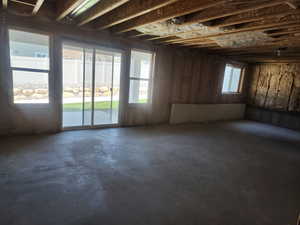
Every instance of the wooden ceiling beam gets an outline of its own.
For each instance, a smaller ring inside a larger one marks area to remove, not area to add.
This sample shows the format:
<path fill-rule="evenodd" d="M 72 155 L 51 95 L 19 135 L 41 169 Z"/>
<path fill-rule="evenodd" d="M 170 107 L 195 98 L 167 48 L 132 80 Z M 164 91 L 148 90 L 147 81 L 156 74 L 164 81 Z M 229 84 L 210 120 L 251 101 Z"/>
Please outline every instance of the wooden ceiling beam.
<path fill-rule="evenodd" d="M 238 54 L 253 53 L 258 52 L 256 53 L 270 52 L 274 51 L 278 49 L 278 45 L 272 45 L 268 44 L 270 45 L 264 45 L 254 46 L 239 48 L 226 48 L 222 51 L 228 55 Z M 289 49 L 295 49 L 295 48 L 291 48 L 293 47 L 291 46 L 285 46 Z M 296 48 L 297 51 L 297 49 L 299 49 L 300 48 Z M 288 50 L 290 51 L 292 50 Z"/>
<path fill-rule="evenodd" d="M 300 45 L 300 41 L 281 41 L 283 42 L 273 43 L 265 43 L 260 45 L 247 47 L 239 48 L 224 48 L 213 51 L 216 53 L 220 53 L 229 54 L 236 52 L 245 51 L 258 51 L 271 48 L 272 49 L 276 50 L 276 48 L 287 47 L 299 47 Z"/>
<path fill-rule="evenodd" d="M 288 58 L 292 60 L 300 58 L 300 55 L 298 54 L 290 54 L 282 53 L 284 54 L 280 56 L 276 55 L 276 52 L 272 53 L 266 54 L 253 54 L 238 56 L 231 56 L 225 55 L 225 56 L 233 58 L 241 58 L 245 59 L 246 58 L 251 59 L 249 58 L 258 59 L 285 59 L 283 58 L 287 59 Z"/>
<path fill-rule="evenodd" d="M 278 46 L 273 46 L 269 47 L 266 47 L 247 50 L 236 51 L 230 52 L 223 52 L 219 51 L 219 54 L 225 54 L 229 56 L 238 56 L 248 54 L 263 54 L 272 53 L 278 50 Z M 289 54 L 300 53 L 300 51 L 298 47 L 294 47 L 295 50 L 291 51 L 292 50 L 284 50 L 285 53 Z"/>
<path fill-rule="evenodd" d="M 218 47 L 219 45 L 218 46 L 215 42 L 214 44 L 208 44 L 202 45 L 192 46 L 190 47 L 197 48 L 205 48 Z"/>
<path fill-rule="evenodd" d="M 287 36 L 289 37 L 284 37 L 276 39 L 270 42 L 271 43 L 287 42 L 298 41 L 300 41 L 299 37 L 295 36 Z"/>
<path fill-rule="evenodd" d="M 300 13 L 300 10 L 288 10 L 290 11 L 276 13 L 270 14 L 262 17 L 256 16 L 258 17 L 253 18 L 253 16 L 246 19 L 239 19 L 236 21 L 235 22 L 231 21 L 230 23 L 226 23 L 222 25 L 221 25 L 221 27 L 225 26 L 234 25 L 242 23 L 256 22 L 258 21 L 265 20 L 269 19 L 270 20 L 275 16 L 287 16 Z M 188 30 L 190 31 L 186 31 L 174 33 L 167 35 L 158 36 L 153 38 L 152 40 L 156 39 L 165 38 L 169 36 L 173 36 L 190 33 L 198 31 L 196 30 Z M 220 26 L 220 24 L 216 24 L 218 25 L 213 25 L 211 26 L 212 28 Z M 226 31 L 222 32 L 225 33 Z"/>
<path fill-rule="evenodd" d="M 17 0 L 11 0 L 11 2 L 17 3 L 32 7 L 35 7 L 36 3 L 35 5 L 35 1 L 34 3 L 25 1 Z"/>
<path fill-rule="evenodd" d="M 8 0 L 2 0 L 2 5 L 4 9 L 7 9 L 8 5 Z"/>
<path fill-rule="evenodd" d="M 251 54 L 249 53 L 253 54 L 257 54 L 268 53 L 276 51 L 278 48 L 277 46 L 273 46 L 267 47 L 268 46 L 261 48 L 262 47 L 258 48 L 246 50 L 244 50 L 229 52 L 225 52 L 227 56 L 228 55 L 238 55 Z M 291 53 L 296 52 L 300 53 L 299 48 L 295 48 L 294 47 L 295 51 L 288 50 L 287 52 L 285 49 L 285 52 Z"/>
<path fill-rule="evenodd" d="M 87 0 L 69 0 L 63 1 L 59 0 L 58 2 L 59 6 L 58 7 L 59 11 L 58 14 L 57 21 L 61 20 L 77 8 Z"/>
<path fill-rule="evenodd" d="M 239 8 L 234 8 L 228 9 L 224 7 L 220 8 L 221 7 L 216 7 L 213 9 L 205 11 L 201 11 L 197 13 L 193 14 L 182 24 L 179 26 L 184 26 L 197 23 L 201 23 L 217 19 L 226 17 L 240 14 L 260 9 L 277 6 L 280 5 L 285 4 L 287 3 L 283 0 L 276 0 L 265 3 L 251 5 L 247 7 L 240 6 Z"/>
<path fill-rule="evenodd" d="M 272 52 L 278 49 L 278 47 L 285 47 L 288 49 L 284 51 L 291 52 L 300 52 L 300 50 L 299 45 L 295 46 L 289 45 L 288 46 L 284 44 L 286 46 L 279 46 L 275 44 L 263 45 L 247 47 L 239 48 L 226 48 L 222 50 L 222 51 L 228 55 L 236 55 L 254 53 L 260 53 L 258 54 L 265 52 Z M 221 52 L 219 49 L 218 52 Z"/>
<path fill-rule="evenodd" d="M 280 32 L 276 32 L 268 34 L 268 36 L 272 37 L 277 36 L 289 34 L 292 34 L 299 33 L 300 31 L 299 27 L 298 29 L 289 30 Z"/>
<path fill-rule="evenodd" d="M 270 13 L 268 15 L 268 11 L 263 7 L 268 7 L 273 6 L 279 4 L 284 4 L 287 2 L 283 1 L 276 1 L 278 2 L 273 2 L 266 4 L 266 3 L 256 6 L 249 7 L 245 9 L 243 9 L 243 15 L 238 15 L 229 17 L 228 20 L 223 21 L 216 24 L 210 25 L 210 27 L 219 27 L 217 28 L 240 24 L 265 20 L 270 19 L 277 16 L 285 16 L 289 15 L 298 14 L 300 13 L 300 10 L 296 10 L 292 9 L 292 11 L 289 6 L 276 7 L 271 10 L 269 10 Z M 165 38 L 172 35 L 177 35 L 173 33 L 173 34 L 161 36 L 156 36 L 158 37 L 151 38 L 151 40 L 155 40 L 160 39 L 163 37 Z M 248 12 L 246 16 L 244 18 L 243 16 L 248 10 L 252 10 L 252 12 Z M 238 11 L 234 11 L 233 14 L 239 13 Z M 206 12 L 210 12 L 212 11 L 208 10 L 204 12 L 202 14 Z M 209 20 L 212 18 L 206 18 Z M 186 24 L 185 22 L 183 25 Z"/>
<path fill-rule="evenodd" d="M 81 16 L 78 18 L 79 23 L 78 25 L 80 26 L 90 22 L 91 21 L 107 13 L 124 4 L 130 0 L 102 0 L 99 2 Z"/>
<path fill-rule="evenodd" d="M 236 53 L 226 54 L 228 56 L 240 56 L 242 57 L 246 55 L 257 55 L 266 54 L 264 55 L 271 54 L 275 54 L 273 53 L 277 50 L 273 48 L 274 49 L 271 49 L 263 51 L 254 51 L 256 52 L 252 51 L 240 52 Z M 296 52 L 285 51 L 284 49 L 284 54 L 293 55 L 299 55 L 300 57 L 300 51 Z"/>
<path fill-rule="evenodd" d="M 227 20 L 215 23 L 210 27 L 218 27 L 218 28 L 236 25 L 245 23 L 254 22 L 260 21 L 272 18 L 274 17 L 291 15 L 300 13 L 300 10 L 287 10 L 285 11 L 279 11 L 274 13 L 267 14 L 261 15 L 257 15 L 254 17 L 253 15 L 245 16 L 247 17 L 242 17 L 239 15 L 235 17 L 231 17 Z M 280 10 L 280 6 L 279 9 Z"/>
<path fill-rule="evenodd" d="M 253 18 L 253 15 L 252 17 L 240 19 L 240 18 L 234 21 L 234 20 L 229 21 L 231 22 L 225 22 L 217 24 L 215 24 L 209 27 L 219 27 L 217 28 L 223 27 L 240 24 L 244 23 L 255 22 L 263 20 L 269 19 L 275 16 L 285 16 L 289 15 L 298 14 L 300 13 L 300 10 L 296 9 L 298 10 L 290 10 L 283 12 L 274 13 L 267 15 L 259 17 L 259 16 Z M 151 39 L 153 40 L 160 39 L 163 37 L 168 37 L 168 35 L 164 35 L 166 36 L 158 36 Z M 176 35 L 177 34 L 172 34 L 172 36 Z"/>
<path fill-rule="evenodd" d="M 287 0 L 286 3 L 286 4 L 290 6 L 291 8 L 296 9 L 298 8 L 298 4 L 294 1 L 296 0 Z"/>
<path fill-rule="evenodd" d="M 168 41 L 170 39 L 175 39 L 178 37 L 172 36 L 174 37 L 169 37 L 162 40 L 156 41 L 153 42 L 160 44 L 165 44 L 161 41 Z"/>
<path fill-rule="evenodd" d="M 216 44 L 216 42 L 214 41 L 209 41 L 211 40 L 207 41 L 199 42 L 183 43 L 179 43 L 182 45 L 186 46 L 190 46 L 205 45 Z"/>
<path fill-rule="evenodd" d="M 137 31 L 133 30 L 127 33 L 126 34 L 127 37 L 132 38 L 136 38 L 140 37 L 140 34 L 143 34 Z"/>
<path fill-rule="evenodd" d="M 183 0 L 179 1 L 167 6 L 151 12 L 139 17 L 133 19 L 129 21 L 116 26 L 112 29 L 116 33 L 120 33 L 129 31 L 141 26 L 157 22 L 163 21 L 188 14 L 201 10 L 207 9 L 221 4 L 227 1 L 223 0 L 201 0 L 203 1 L 195 0 L 189 0 L 187 1 Z"/>
<path fill-rule="evenodd" d="M 233 34 L 244 32 L 255 31 L 266 31 L 271 30 L 280 29 L 283 27 L 287 27 L 284 25 L 288 25 L 291 27 L 298 27 L 300 26 L 299 22 L 300 22 L 299 20 L 293 20 L 295 21 L 291 21 L 272 23 L 256 25 L 240 28 L 233 30 L 226 30 L 216 34 L 206 35 L 199 35 L 199 37 L 182 39 L 181 41 L 183 42 L 188 41 L 195 41 L 208 38 L 211 38 L 223 36 Z M 186 31 L 188 32 L 183 32 L 177 33 L 177 35 L 179 34 L 185 34 L 195 32 L 193 31 Z M 176 35 L 176 34 L 172 34 L 175 35 Z M 179 40 L 174 40 L 177 41 Z"/>
<path fill-rule="evenodd" d="M 170 40 L 169 39 L 168 43 L 176 44 L 185 43 L 191 43 L 200 42 L 204 42 L 209 40 L 211 39 L 202 38 L 201 39 L 193 40 L 187 40 L 185 41 L 184 39 Z"/>
<path fill-rule="evenodd" d="M 284 25 L 280 26 L 267 29 L 264 30 L 265 32 L 277 30 L 287 29 L 291 28 L 296 29 L 300 27 L 300 24 L 295 23 L 297 24 L 295 24 L 291 23 L 293 24 Z"/>
<path fill-rule="evenodd" d="M 235 57 L 264 57 L 276 56 L 279 57 L 276 54 L 276 49 L 273 50 L 273 51 L 258 53 L 249 53 L 249 52 L 242 55 L 234 55 L 226 54 L 226 56 Z M 281 51 L 282 55 L 289 56 L 300 56 L 300 52 L 291 52 Z"/>
<path fill-rule="evenodd" d="M 37 1 L 32 12 L 33 15 L 36 15 L 44 2 L 44 0 L 37 0 Z"/>
<path fill-rule="evenodd" d="M 291 56 L 279 57 L 274 55 L 273 57 L 269 56 L 257 57 L 258 56 L 247 57 L 239 58 L 231 57 L 232 60 L 242 60 L 246 62 L 253 63 L 299 63 L 300 59 L 300 57 L 289 57 Z"/>
<path fill-rule="evenodd" d="M 166 6 L 175 2 L 180 1 L 178 0 L 132 0 L 105 15 L 105 17 L 101 17 L 95 21 L 94 26 L 97 29 L 105 29 L 110 27 L 124 22 L 137 17 L 151 12 L 152 11 L 157 10 L 162 7 Z"/>

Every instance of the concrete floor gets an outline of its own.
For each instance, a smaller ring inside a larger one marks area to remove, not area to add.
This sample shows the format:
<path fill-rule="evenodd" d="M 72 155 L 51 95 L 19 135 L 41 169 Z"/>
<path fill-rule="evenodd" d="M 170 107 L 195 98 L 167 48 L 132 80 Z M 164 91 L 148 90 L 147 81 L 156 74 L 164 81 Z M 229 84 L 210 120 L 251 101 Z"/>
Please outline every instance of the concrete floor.
<path fill-rule="evenodd" d="M 7 225 L 152 225 L 260 225 L 266 224 L 275 225 L 296 225 L 296 219 L 300 209 L 300 133 L 289 130 L 252 122 L 244 121 L 201 125 L 162 126 L 152 127 L 73 131 L 52 135 L 3 138 L 0 143 L 1 148 L 0 159 L 0 224 Z"/>

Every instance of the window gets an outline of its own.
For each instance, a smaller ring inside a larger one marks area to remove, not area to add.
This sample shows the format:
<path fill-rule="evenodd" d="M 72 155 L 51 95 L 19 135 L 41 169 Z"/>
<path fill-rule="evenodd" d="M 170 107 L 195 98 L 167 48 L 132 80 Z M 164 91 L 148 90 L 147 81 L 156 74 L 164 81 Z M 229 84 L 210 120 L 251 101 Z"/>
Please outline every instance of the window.
<path fill-rule="evenodd" d="M 48 57 L 49 56 L 45 53 L 35 52 L 35 57 L 42 58 Z"/>
<path fill-rule="evenodd" d="M 227 64 L 225 68 L 224 78 L 223 83 L 222 93 L 240 93 L 242 84 L 241 86 L 242 71 L 242 67 L 235 66 L 233 65 Z"/>
<path fill-rule="evenodd" d="M 50 71 L 49 61 L 49 36 L 45 35 L 10 29 L 9 32 L 10 58 L 11 70 L 13 82 L 13 89 L 14 103 L 30 104 L 41 103 L 49 103 L 48 79 Z"/>
<path fill-rule="evenodd" d="M 130 86 L 129 99 L 129 103 L 148 103 L 150 94 L 152 79 L 152 75 L 153 61 L 154 55 L 151 53 L 140 51 L 132 50 L 131 53 L 130 77 Z"/>

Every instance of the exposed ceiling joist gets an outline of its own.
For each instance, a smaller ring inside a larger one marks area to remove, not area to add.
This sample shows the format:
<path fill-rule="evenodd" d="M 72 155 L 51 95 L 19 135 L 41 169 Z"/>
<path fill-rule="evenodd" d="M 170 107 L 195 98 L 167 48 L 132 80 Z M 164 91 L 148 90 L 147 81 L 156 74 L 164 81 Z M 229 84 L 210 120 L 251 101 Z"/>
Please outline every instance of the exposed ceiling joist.
<path fill-rule="evenodd" d="M 270 30 L 279 29 L 283 26 L 285 25 L 289 25 L 293 27 L 295 27 L 300 26 L 300 22 L 299 20 L 295 21 L 278 22 L 274 23 L 262 24 L 249 26 L 237 29 L 231 30 L 226 30 L 222 32 L 214 34 L 206 35 L 199 35 L 199 37 L 191 38 L 181 39 L 181 41 L 175 40 L 173 40 L 177 43 L 188 41 L 197 40 L 207 38 L 211 38 L 223 36 L 231 34 L 242 33 L 240 32 L 257 31 L 266 31 Z M 185 32 L 181 32 L 177 34 L 179 34 L 190 33 L 195 31 L 187 31 Z"/>
<path fill-rule="evenodd" d="M 130 0 L 102 0 L 99 2 L 89 10 L 79 17 L 78 21 L 80 26 L 85 24 L 107 13 L 111 11 L 129 1 Z"/>
<path fill-rule="evenodd" d="M 285 10 L 289 8 L 287 7 L 278 7 L 274 10 L 275 9 L 272 9 L 272 13 L 268 14 L 267 15 L 268 11 L 263 13 L 261 12 L 266 11 L 266 9 L 261 11 L 256 11 L 254 15 L 253 10 L 257 10 L 267 6 L 266 3 L 263 5 L 255 6 L 255 8 L 251 7 L 252 13 L 248 13 L 245 17 L 241 16 L 242 14 L 231 17 L 227 20 L 220 22 L 214 23 L 208 26 L 211 27 L 219 27 L 217 28 L 223 27 L 240 24 L 252 22 L 256 22 L 258 21 L 270 19 L 277 16 L 285 16 L 295 14 L 299 14 L 300 10 Z M 163 35 L 152 38 L 148 40 L 155 40 L 168 37 L 168 36 L 173 35 L 177 35 L 191 33 L 195 31 L 190 30 L 192 31 L 186 31 L 175 33 L 174 33 L 167 35 Z M 202 22 L 208 21 L 212 18 L 207 18 L 202 21 L 199 22 Z M 214 11 L 207 10 L 207 12 L 212 12 Z M 276 4 L 280 4 L 278 0 Z M 276 2 L 272 2 L 273 5 Z M 244 15 L 247 12 L 243 12 Z M 185 25 L 188 23 L 184 23 Z M 250 9 L 249 7 L 247 10 Z M 270 6 L 269 4 L 268 7 Z"/>
<path fill-rule="evenodd" d="M 227 1 L 225 0 L 220 0 L 216 1 L 210 0 L 201 1 L 197 0 L 192 0 L 186 1 L 182 0 L 172 4 L 144 15 L 131 20 L 127 22 L 121 24 L 117 26 L 113 29 L 116 33 L 120 33 L 129 31 L 134 29 L 140 26 L 157 22 L 163 21 L 174 18 L 175 17 L 181 16 L 198 11 L 210 8 L 221 4 Z"/>
<path fill-rule="evenodd" d="M 4 9 L 6 9 L 8 5 L 8 0 L 2 0 L 2 5 Z"/>
<path fill-rule="evenodd" d="M 67 0 L 63 2 L 64 1 L 59 0 L 58 3 L 59 4 L 58 9 L 59 9 L 58 14 L 57 20 L 61 20 L 77 8 L 87 0 Z"/>
<path fill-rule="evenodd" d="M 174 43 L 178 43 L 188 41 L 198 40 L 201 39 L 212 38 L 221 36 L 226 35 L 239 33 L 243 32 L 254 31 L 265 31 L 275 29 L 279 29 L 278 26 L 287 25 L 292 24 L 296 26 L 300 25 L 296 23 L 299 21 L 287 21 L 285 22 L 280 22 L 274 23 L 262 24 L 244 27 L 232 30 L 227 30 L 219 32 L 220 33 L 205 35 L 199 35 L 198 37 L 192 38 L 183 38 L 180 40 L 174 40 Z M 188 30 L 190 31 L 185 31 L 171 34 L 171 35 L 159 36 L 148 39 L 149 40 L 155 40 L 163 38 L 166 38 L 172 35 L 172 36 L 186 34 L 195 32 L 195 30 Z M 168 40 L 168 42 L 172 42 L 172 40 Z"/>
<path fill-rule="evenodd" d="M 300 59 L 299 57 L 297 58 L 292 57 L 278 58 L 277 57 L 274 59 L 265 58 L 257 57 L 258 58 L 254 58 L 250 59 L 246 58 L 245 59 L 243 58 L 244 61 L 251 63 L 299 63 Z"/>
<path fill-rule="evenodd" d="M 255 52 L 268 49 L 273 50 L 275 50 L 281 47 L 291 47 L 291 46 L 295 47 L 299 47 L 300 45 L 300 41 L 296 41 L 290 42 L 282 41 L 284 42 L 272 43 L 266 43 L 262 44 L 252 47 L 234 48 L 215 48 L 215 53 L 222 53 L 227 54 L 225 55 L 232 54 L 237 52 L 246 51 L 251 51 Z M 213 51 L 213 48 L 212 49 Z"/>
<path fill-rule="evenodd" d="M 0 0 L 5 8 L 9 3 L 9 9 L 17 15 L 28 16 L 38 13 L 38 17 L 49 21 L 58 20 L 69 17 L 61 22 L 71 26 L 88 24 L 81 30 L 93 30 L 111 28 L 111 32 L 122 33 L 121 38 L 135 38 L 141 41 L 150 41 L 154 44 L 173 45 L 188 48 L 202 49 L 211 53 L 254 60 L 260 57 L 271 58 L 276 55 L 278 49 L 282 49 L 283 56 L 300 57 L 300 0 L 99 0 L 47 0 Z M 48 4 L 41 8 L 43 3 Z"/>
<path fill-rule="evenodd" d="M 166 45 L 166 42 L 169 40 L 173 40 L 177 38 L 178 37 L 173 36 L 175 37 L 168 37 L 168 38 L 157 41 L 153 41 L 158 44 L 162 44 Z M 180 39 L 179 37 L 178 40 Z"/>
<path fill-rule="evenodd" d="M 229 26 L 246 23 L 259 21 L 269 19 L 273 17 L 284 16 L 300 13 L 300 10 L 296 10 L 292 9 L 293 10 L 282 11 L 271 13 L 270 14 L 258 15 L 255 17 L 252 15 L 247 16 L 243 17 L 239 16 L 234 16 L 227 19 L 229 20 L 226 20 L 219 22 L 214 23 L 211 27 L 224 27 Z"/>
<path fill-rule="evenodd" d="M 194 39 L 183 39 L 177 38 L 179 39 L 169 40 L 165 41 L 165 43 L 176 44 L 185 43 L 189 43 L 204 41 L 209 39 L 204 38 L 200 38 L 196 40 Z"/>
<path fill-rule="evenodd" d="M 287 31 L 276 32 L 268 34 L 269 36 L 273 37 L 274 36 L 278 36 L 282 35 L 291 34 L 299 33 L 300 31 L 299 27 L 298 29 L 286 30 Z"/>
<path fill-rule="evenodd" d="M 183 43 L 180 45 L 187 46 L 198 46 L 202 45 L 200 46 L 206 46 L 208 45 L 213 46 L 211 45 L 218 46 L 216 45 L 218 44 L 213 41 L 208 41 L 206 42 L 199 42 L 187 43 Z"/>
<path fill-rule="evenodd" d="M 218 44 L 214 43 L 215 44 L 211 43 L 213 44 L 209 44 L 201 45 L 192 46 L 190 47 L 199 48 L 209 48 L 218 46 Z"/>
<path fill-rule="evenodd" d="M 226 54 L 226 56 L 233 57 L 251 57 L 249 56 L 253 57 L 258 56 L 256 57 L 265 56 L 270 56 L 274 57 L 276 54 L 276 49 L 271 49 L 271 51 L 269 50 L 270 51 L 260 52 L 259 54 L 248 52 L 243 52 L 243 54 Z M 292 52 L 285 52 L 285 50 L 283 54 L 285 54 L 289 56 L 289 57 L 294 56 L 292 57 L 299 56 L 300 56 L 300 55 L 299 51 L 298 53 Z"/>
<path fill-rule="evenodd" d="M 257 52 L 268 49 L 272 51 L 274 50 L 278 50 L 278 48 L 288 48 L 292 47 L 294 48 L 298 48 L 300 47 L 300 43 L 299 41 L 297 42 L 290 42 L 292 43 L 283 42 L 271 44 L 270 43 L 262 45 L 258 45 L 252 48 L 242 48 L 238 51 L 250 51 Z M 228 52 L 225 54 L 237 52 L 237 48 L 235 52 L 233 49 L 225 49 L 224 53 L 225 52 Z"/>
<path fill-rule="evenodd" d="M 255 55 L 255 52 L 242 52 L 244 53 L 232 54 L 225 54 L 228 56 L 243 56 L 241 57 L 247 56 L 251 56 Z M 272 49 L 268 51 L 266 51 L 260 52 L 261 57 L 262 56 L 266 56 L 267 55 L 274 56 L 276 52 L 276 50 L 279 50 L 275 48 Z M 300 56 L 300 53 L 298 48 L 298 52 L 294 52 L 283 50 L 282 52 L 283 56 L 284 54 L 288 54 L 290 56 Z M 258 56 L 257 54 L 256 56 Z"/>
<path fill-rule="evenodd" d="M 145 0 L 132 0 L 127 3 L 114 10 L 109 13 L 104 17 L 99 18 L 97 21 L 95 21 L 94 27 L 97 29 L 104 29 L 116 25 L 134 18 L 148 13 L 152 11 L 168 5 L 178 1 L 178 0 Z"/>
<path fill-rule="evenodd" d="M 293 42 L 295 42 L 300 41 L 299 38 L 300 37 L 295 36 L 291 35 L 293 36 L 288 36 L 280 38 L 278 38 L 268 43 L 270 43 L 270 44 L 282 42 L 290 42 L 288 41 Z"/>
<path fill-rule="evenodd" d="M 127 37 L 132 38 L 136 38 L 141 36 L 145 36 L 140 34 L 144 34 L 143 33 L 133 30 L 131 31 L 127 33 L 126 34 Z"/>
<path fill-rule="evenodd" d="M 287 0 L 286 3 L 287 4 L 291 7 L 291 8 L 296 9 L 298 8 L 298 4 L 293 0 Z"/>
<path fill-rule="evenodd" d="M 11 0 L 11 2 L 13 2 L 21 4 L 32 7 L 35 7 L 36 3 L 29 2 L 25 1 L 27 2 L 19 0 Z"/>
<path fill-rule="evenodd" d="M 37 0 L 37 1 L 32 12 L 33 15 L 37 14 L 39 10 L 44 2 L 44 0 Z"/>
<path fill-rule="evenodd" d="M 202 12 L 199 12 L 192 15 L 182 24 L 181 23 L 182 26 L 187 25 L 206 22 L 212 20 L 226 17 L 240 14 L 255 10 L 271 7 L 287 3 L 283 0 L 276 0 L 270 2 L 259 4 L 249 5 L 251 6 L 245 7 L 241 6 L 238 8 L 231 9 L 216 7 L 213 9 Z"/>
<path fill-rule="evenodd" d="M 237 53 L 225 54 L 228 56 L 251 56 L 255 55 L 255 52 L 251 51 L 246 51 L 248 52 L 243 52 Z M 278 48 L 277 48 L 271 47 L 273 48 L 268 49 L 268 51 L 264 50 L 265 51 L 260 51 L 261 56 L 270 55 L 274 56 L 276 52 L 277 49 L 278 51 Z M 292 52 L 287 50 L 283 50 L 282 53 L 284 54 L 288 54 L 292 56 L 292 55 L 296 56 L 300 56 L 300 52 L 298 51 L 299 52 Z M 297 49 L 299 50 L 299 48 Z"/>

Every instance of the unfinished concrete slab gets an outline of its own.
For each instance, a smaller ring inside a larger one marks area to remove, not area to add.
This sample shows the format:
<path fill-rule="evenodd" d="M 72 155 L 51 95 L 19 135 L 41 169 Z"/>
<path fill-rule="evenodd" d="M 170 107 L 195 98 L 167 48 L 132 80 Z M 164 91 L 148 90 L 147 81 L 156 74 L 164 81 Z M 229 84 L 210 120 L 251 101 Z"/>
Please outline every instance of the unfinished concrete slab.
<path fill-rule="evenodd" d="M 268 224 L 272 225 L 295 224 L 299 212 L 300 192 L 300 132 L 252 122 L 242 121 L 236 122 L 190 125 L 110 129 L 62 132 L 54 135 L 7 137 L 1 139 L 0 166 L 0 224 L 11 225 L 88 225 L 94 224 L 117 225 L 145 224 L 149 225 L 236 224 Z"/>

